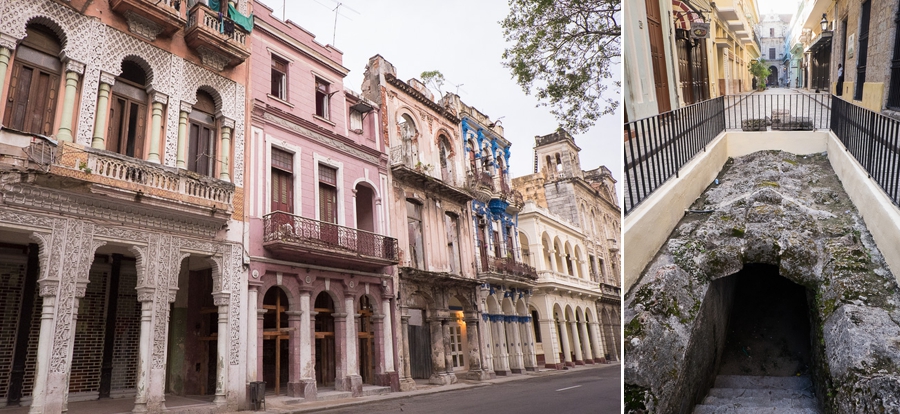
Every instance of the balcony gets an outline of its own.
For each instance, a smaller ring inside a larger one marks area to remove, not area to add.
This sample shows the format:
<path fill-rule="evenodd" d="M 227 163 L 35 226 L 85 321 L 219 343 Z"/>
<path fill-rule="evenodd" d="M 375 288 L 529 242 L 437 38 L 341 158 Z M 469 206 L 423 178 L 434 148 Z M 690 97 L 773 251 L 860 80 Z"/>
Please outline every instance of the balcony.
<path fill-rule="evenodd" d="M 183 10 L 187 1 L 165 0 L 110 0 L 110 6 L 112 10 L 122 15 L 127 19 L 130 31 L 153 40 L 159 35 L 168 37 L 184 27 L 186 23 Z"/>
<path fill-rule="evenodd" d="M 346 268 L 348 264 L 374 269 L 397 264 L 399 260 L 398 255 L 398 243 L 396 239 L 378 234 L 302 217 L 282 212 L 275 212 L 264 216 L 264 236 L 263 247 L 279 256 L 287 256 L 295 261 L 302 257 L 304 263 L 311 263 Z"/>
<path fill-rule="evenodd" d="M 466 203 L 474 198 L 467 190 L 456 187 L 454 183 L 444 181 L 431 175 L 431 173 L 435 167 L 430 164 L 423 164 L 406 146 L 401 145 L 391 148 L 390 155 L 390 161 L 393 179 L 438 194 L 445 198 L 458 203 Z"/>
<path fill-rule="evenodd" d="M 621 300 L 622 293 L 620 288 L 616 286 L 603 283 L 601 283 L 600 287 L 603 294 L 603 299 L 607 301 L 614 302 L 620 302 Z"/>
<path fill-rule="evenodd" d="M 189 47 L 195 50 L 201 57 L 203 63 L 220 71 L 227 67 L 235 66 L 245 61 L 250 55 L 250 49 L 248 43 L 248 33 L 241 27 L 226 17 L 219 18 L 219 14 L 199 2 L 190 10 L 185 31 L 185 39 Z M 226 23 L 229 28 L 234 27 L 230 34 L 224 31 Z"/>
<path fill-rule="evenodd" d="M 509 252 L 509 257 L 495 257 L 490 255 L 486 245 L 478 241 L 476 244 L 481 257 L 477 262 L 477 271 L 479 279 L 482 279 L 495 282 L 518 282 L 530 284 L 537 280 L 537 274 L 536 269 L 529 265 L 516 260 L 518 253 L 518 248 Z"/>
<path fill-rule="evenodd" d="M 600 285 L 596 282 L 589 280 L 566 274 L 547 270 L 537 271 L 537 283 L 542 284 L 551 284 L 561 289 L 565 289 L 569 288 L 593 291 L 595 294 L 600 289 Z"/>
<path fill-rule="evenodd" d="M 70 143 L 51 149 L 57 153 L 45 158 L 49 163 L 49 172 L 57 176 L 72 178 L 90 185 L 90 192 L 116 199 L 139 203 L 146 206 L 164 208 L 177 215 L 188 215 L 194 218 L 201 217 L 205 220 L 212 219 L 223 223 L 233 214 L 232 204 L 235 192 L 234 184 L 180 169 L 173 168 L 118 154 Z M 46 145 L 35 142 L 29 150 L 36 154 L 46 154 Z M 64 185 L 75 189 L 76 185 Z"/>

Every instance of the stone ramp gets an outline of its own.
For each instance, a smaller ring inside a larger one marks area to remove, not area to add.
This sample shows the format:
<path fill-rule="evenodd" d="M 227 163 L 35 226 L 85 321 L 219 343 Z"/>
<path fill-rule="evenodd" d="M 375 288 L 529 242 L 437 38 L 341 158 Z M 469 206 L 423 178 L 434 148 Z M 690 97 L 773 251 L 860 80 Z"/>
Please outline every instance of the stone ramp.
<path fill-rule="evenodd" d="M 693 414 L 739 414 L 762 413 L 798 414 L 819 414 L 818 402 L 815 397 L 811 380 L 808 376 L 786 377 L 720 375 L 716 377 L 714 386 L 709 392 L 703 402 L 694 408 Z"/>

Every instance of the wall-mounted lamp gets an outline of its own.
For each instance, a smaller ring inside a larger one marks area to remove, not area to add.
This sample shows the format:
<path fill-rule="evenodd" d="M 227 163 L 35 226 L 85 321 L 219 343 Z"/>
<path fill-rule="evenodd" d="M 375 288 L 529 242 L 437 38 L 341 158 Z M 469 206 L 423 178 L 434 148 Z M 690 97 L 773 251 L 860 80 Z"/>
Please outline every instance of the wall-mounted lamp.
<path fill-rule="evenodd" d="M 823 15 L 822 19 L 820 23 L 822 31 L 823 32 L 827 31 L 828 23 L 827 17 L 827 13 L 823 13 Z"/>

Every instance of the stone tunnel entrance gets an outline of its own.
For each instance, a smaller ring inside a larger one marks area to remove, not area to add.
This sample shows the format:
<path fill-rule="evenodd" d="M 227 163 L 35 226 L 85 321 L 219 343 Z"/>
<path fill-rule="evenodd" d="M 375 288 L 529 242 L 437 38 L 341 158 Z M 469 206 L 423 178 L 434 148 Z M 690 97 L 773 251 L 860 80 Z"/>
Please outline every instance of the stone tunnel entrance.
<path fill-rule="evenodd" d="M 735 278 L 735 293 L 718 375 L 792 376 L 809 374 L 810 360 L 810 320 L 806 289 L 779 275 L 777 267 L 772 265 L 748 264 L 742 270 L 730 277 Z"/>

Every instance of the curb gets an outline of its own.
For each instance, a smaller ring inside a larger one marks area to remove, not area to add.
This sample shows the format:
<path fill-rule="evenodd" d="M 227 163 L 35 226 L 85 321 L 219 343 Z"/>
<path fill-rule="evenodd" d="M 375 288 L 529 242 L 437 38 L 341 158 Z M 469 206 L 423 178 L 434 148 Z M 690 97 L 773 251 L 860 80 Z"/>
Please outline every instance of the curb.
<path fill-rule="evenodd" d="M 507 377 L 500 377 L 485 381 L 463 381 L 447 386 L 437 386 L 429 389 L 400 392 L 394 392 L 383 395 L 367 397 L 355 397 L 344 400 L 335 400 L 330 404 L 316 405 L 319 401 L 300 404 L 309 404 L 309 406 L 286 409 L 282 408 L 267 409 L 263 411 L 244 411 L 246 412 L 261 413 L 294 414 L 314 412 L 357 406 L 375 402 L 389 401 L 422 395 L 436 394 L 488 386 L 548 376 L 555 376 L 584 370 L 585 368 L 579 369 L 557 370 L 548 370 L 525 374 L 519 374 Z M 586 368 L 587 369 L 599 369 L 614 366 L 622 367 L 620 361 Z"/>

